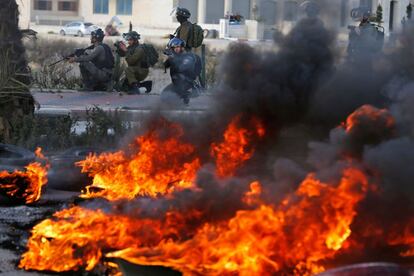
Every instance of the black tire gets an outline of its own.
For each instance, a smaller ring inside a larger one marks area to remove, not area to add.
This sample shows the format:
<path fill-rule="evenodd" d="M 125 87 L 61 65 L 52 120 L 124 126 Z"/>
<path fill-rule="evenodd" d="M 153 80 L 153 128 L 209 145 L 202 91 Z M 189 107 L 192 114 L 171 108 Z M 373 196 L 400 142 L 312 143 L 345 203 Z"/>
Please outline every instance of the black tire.
<path fill-rule="evenodd" d="M 88 185 L 92 184 L 92 179 L 85 174 L 81 173 L 81 168 L 75 165 L 76 162 L 83 160 L 91 153 L 99 153 L 103 151 L 99 148 L 87 147 L 75 147 L 67 150 L 62 153 L 63 154 L 56 155 L 50 158 L 51 167 L 48 174 L 48 183 L 46 187 L 58 190 L 70 191 L 74 191 L 78 192 L 85 188 Z"/>
<path fill-rule="evenodd" d="M 25 201 L 21 199 L 16 198 L 12 198 L 8 196 L 0 189 L 0 206 L 12 206 L 21 205 L 25 203 Z M 14 165 L 4 165 L 0 164 L 0 172 L 6 171 L 10 173 L 14 172 L 15 171 L 22 171 L 24 170 L 24 166 Z"/>
<path fill-rule="evenodd" d="M 61 36 L 65 36 L 66 34 L 64 30 L 61 30 L 60 33 Z"/>
<path fill-rule="evenodd" d="M 0 164 L 2 165 L 17 166 L 25 166 L 34 161 L 35 159 L 35 154 L 32 152 L 26 149 L 12 145 L 6 144 L 0 144 Z"/>
<path fill-rule="evenodd" d="M 78 31 L 77 36 L 82 37 L 85 35 L 80 31 Z"/>

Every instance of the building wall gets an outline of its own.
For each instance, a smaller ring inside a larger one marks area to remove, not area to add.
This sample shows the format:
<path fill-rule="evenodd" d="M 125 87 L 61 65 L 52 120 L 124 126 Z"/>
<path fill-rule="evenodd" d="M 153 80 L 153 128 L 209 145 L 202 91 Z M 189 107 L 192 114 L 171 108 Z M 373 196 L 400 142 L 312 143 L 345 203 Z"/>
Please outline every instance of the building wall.
<path fill-rule="evenodd" d="M 74 11 L 61 11 L 58 9 L 59 1 L 55 0 L 51 1 L 52 6 L 52 10 L 34 10 L 35 4 L 34 5 L 35 0 L 27 0 L 25 1 L 30 2 L 31 6 L 30 19 L 32 22 L 36 22 L 42 24 L 58 24 L 62 25 L 69 21 L 78 20 L 80 19 L 78 11 L 79 10 L 79 4 L 78 0 L 66 0 L 64 1 L 75 2 L 78 8 L 78 10 Z"/>
<path fill-rule="evenodd" d="M 161 28 L 170 28 L 175 25 L 170 14 L 173 8 L 173 1 L 157 0 L 133 0 L 132 7 L 132 15 L 117 15 L 116 12 L 116 0 L 109 0 L 109 5 L 108 14 L 95 14 L 93 11 L 93 0 L 81 0 L 80 11 L 81 16 L 87 20 L 99 25 L 104 26 L 110 21 L 112 17 L 116 15 L 120 18 L 124 25 L 128 25 L 131 21 L 134 26 Z"/>
<path fill-rule="evenodd" d="M 19 27 L 23 29 L 28 28 L 30 25 L 30 21 L 31 5 L 31 1 L 19 1 L 21 2 L 17 2 L 19 6 L 19 10 L 20 14 L 19 19 Z"/>

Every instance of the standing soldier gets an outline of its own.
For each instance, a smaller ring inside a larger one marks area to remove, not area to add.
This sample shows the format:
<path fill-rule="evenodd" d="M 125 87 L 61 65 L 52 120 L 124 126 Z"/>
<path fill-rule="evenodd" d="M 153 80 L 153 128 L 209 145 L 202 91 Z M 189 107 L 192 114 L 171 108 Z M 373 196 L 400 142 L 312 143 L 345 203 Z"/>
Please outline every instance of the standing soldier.
<path fill-rule="evenodd" d="M 187 51 L 191 51 L 191 46 L 190 39 L 192 39 L 193 24 L 187 20 L 191 17 L 191 14 L 188 9 L 178 7 L 176 10 L 176 16 L 177 20 L 180 24 L 180 25 L 176 30 L 174 34 L 171 38 L 176 37 L 184 41 L 186 45 L 186 49 Z"/>
<path fill-rule="evenodd" d="M 78 62 L 80 67 L 84 91 L 104 90 L 111 91 L 112 89 L 112 77 L 114 65 L 114 59 L 112 51 L 108 45 L 103 43 L 104 33 L 101 29 L 91 32 L 92 51 L 88 53 L 86 52 L 82 55 L 69 58 L 70 63 Z"/>
<path fill-rule="evenodd" d="M 145 87 L 147 93 L 151 92 L 152 86 L 152 81 L 141 82 L 146 79 L 149 73 L 149 65 L 147 61 L 146 54 L 144 48 L 140 46 L 139 42 L 140 36 L 136 31 L 132 31 L 124 34 L 124 38 L 128 41 L 128 47 L 123 43 L 119 44 L 119 55 L 125 57 L 128 66 L 125 71 L 130 93 L 136 94 L 140 94 L 139 87 Z"/>

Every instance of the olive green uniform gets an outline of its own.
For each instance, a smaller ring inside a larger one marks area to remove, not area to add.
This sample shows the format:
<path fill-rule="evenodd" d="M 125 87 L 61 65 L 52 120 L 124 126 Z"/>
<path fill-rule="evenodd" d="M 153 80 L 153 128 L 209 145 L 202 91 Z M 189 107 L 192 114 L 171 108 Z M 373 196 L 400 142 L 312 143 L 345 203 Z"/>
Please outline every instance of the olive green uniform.
<path fill-rule="evenodd" d="M 187 50 L 191 50 L 190 43 L 189 44 L 191 37 L 191 32 L 193 27 L 191 22 L 187 21 L 181 23 L 179 27 L 177 28 L 176 33 L 176 37 L 182 40 L 186 43 L 186 48 Z"/>
<path fill-rule="evenodd" d="M 129 84 L 131 84 L 143 81 L 147 77 L 149 73 L 149 67 L 146 61 L 145 56 L 145 52 L 143 48 L 138 45 L 129 46 L 125 58 L 128 65 L 126 69 L 126 76 Z"/>

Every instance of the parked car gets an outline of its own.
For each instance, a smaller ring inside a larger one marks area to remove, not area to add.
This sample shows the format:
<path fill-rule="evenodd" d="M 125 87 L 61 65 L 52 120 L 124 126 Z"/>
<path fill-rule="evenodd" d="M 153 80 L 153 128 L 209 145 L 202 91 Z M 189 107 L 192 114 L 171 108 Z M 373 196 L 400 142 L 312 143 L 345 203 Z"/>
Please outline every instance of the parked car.
<path fill-rule="evenodd" d="M 79 21 L 75 21 L 77 22 L 71 22 L 62 27 L 61 31 L 60 29 L 60 33 L 62 36 L 69 35 L 73 35 L 77 36 L 82 37 L 85 35 L 90 35 L 91 32 L 99 28 L 99 27 L 91 23 L 87 23 Z"/>

